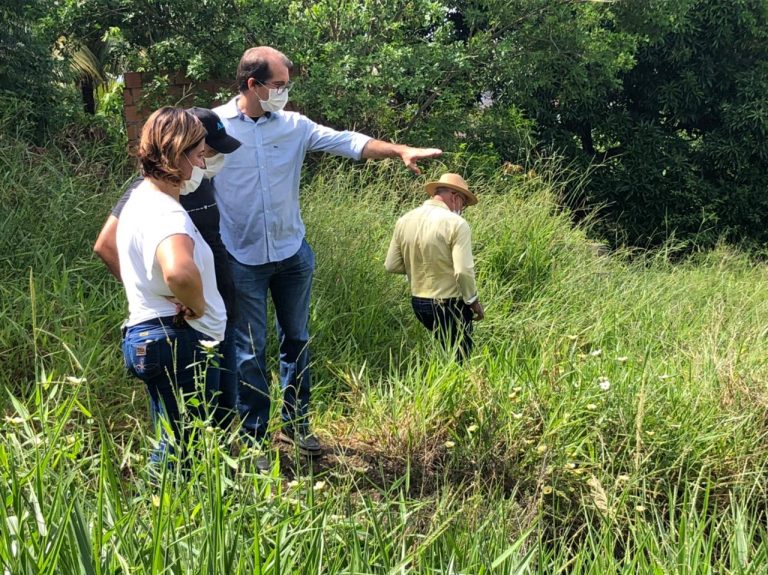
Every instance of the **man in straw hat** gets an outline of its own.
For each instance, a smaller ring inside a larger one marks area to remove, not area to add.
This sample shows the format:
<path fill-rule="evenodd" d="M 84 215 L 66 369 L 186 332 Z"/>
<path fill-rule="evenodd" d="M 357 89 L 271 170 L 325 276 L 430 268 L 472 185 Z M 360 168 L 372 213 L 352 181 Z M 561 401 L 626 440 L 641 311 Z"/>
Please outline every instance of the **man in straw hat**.
<path fill-rule="evenodd" d="M 398 220 L 388 251 L 385 266 L 390 273 L 406 274 L 411 288 L 413 310 L 419 321 L 437 337 L 446 348 L 456 348 L 459 363 L 469 355 L 472 348 L 472 321 L 484 319 L 484 309 L 479 301 L 474 272 L 470 227 L 461 215 L 464 207 L 477 204 L 477 199 L 460 175 L 446 172 L 436 181 L 426 183 L 425 190 L 431 197 L 421 206 L 407 213 Z"/>

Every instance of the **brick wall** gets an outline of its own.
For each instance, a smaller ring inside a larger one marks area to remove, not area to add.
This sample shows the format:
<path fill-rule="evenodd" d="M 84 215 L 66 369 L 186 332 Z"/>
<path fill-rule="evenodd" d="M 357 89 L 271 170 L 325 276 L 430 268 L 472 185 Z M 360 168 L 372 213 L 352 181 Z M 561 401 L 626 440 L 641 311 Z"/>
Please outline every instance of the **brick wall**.
<path fill-rule="evenodd" d="M 132 149 L 138 142 L 143 124 L 148 117 L 154 110 L 163 105 L 213 107 L 223 102 L 215 99 L 215 95 L 222 92 L 232 95 L 236 92 L 234 81 L 214 80 L 201 82 L 191 80 L 180 73 L 168 74 L 168 88 L 161 94 L 147 94 L 146 88 L 153 78 L 154 75 L 136 72 L 129 72 L 124 75 L 124 115 L 129 145 Z"/>

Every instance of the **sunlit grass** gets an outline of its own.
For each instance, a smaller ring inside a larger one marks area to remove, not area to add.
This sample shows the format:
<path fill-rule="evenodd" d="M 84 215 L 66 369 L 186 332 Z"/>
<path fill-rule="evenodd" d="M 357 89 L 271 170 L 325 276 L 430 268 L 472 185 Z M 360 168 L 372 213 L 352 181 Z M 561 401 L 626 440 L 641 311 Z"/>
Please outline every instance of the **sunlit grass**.
<path fill-rule="evenodd" d="M 423 200 L 422 184 L 393 161 L 362 165 L 326 161 L 304 185 L 303 212 L 317 261 L 312 314 L 313 422 L 329 453 L 314 463 L 285 448 L 273 452 L 273 473 L 256 475 L 250 452 L 238 453 L 233 436 L 197 423 L 190 467 L 153 479 L 146 469 L 152 445 L 143 386 L 125 374 L 119 350 L 119 326 L 125 311 L 120 287 L 90 254 L 90 245 L 126 177 L 120 161 L 108 164 L 104 150 L 72 153 L 32 150 L 17 140 L 0 138 L 4 160 L 12 172 L 0 175 L 0 201 L 16 208 L 0 216 L 0 377 L 3 386 L 0 453 L 0 561 L 7 573 L 310 573 L 627 573 L 676 572 L 763 573 L 766 568 L 766 286 L 766 269 L 725 248 L 672 265 L 664 253 L 599 255 L 589 246 L 589 232 L 574 228 L 556 205 L 557 174 L 544 163 L 532 174 L 486 176 L 477 183 L 480 203 L 465 214 L 472 227 L 479 283 L 488 318 L 477 326 L 475 355 L 464 368 L 453 364 L 412 316 L 405 280 L 385 273 L 383 260 L 395 218 Z M 432 176 L 453 165 L 431 165 Z"/>

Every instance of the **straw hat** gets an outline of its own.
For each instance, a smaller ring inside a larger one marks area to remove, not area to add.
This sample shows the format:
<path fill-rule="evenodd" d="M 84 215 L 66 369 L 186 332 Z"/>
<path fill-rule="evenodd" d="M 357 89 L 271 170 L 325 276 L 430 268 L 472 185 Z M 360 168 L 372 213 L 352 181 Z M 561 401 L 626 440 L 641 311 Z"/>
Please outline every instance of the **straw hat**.
<path fill-rule="evenodd" d="M 467 206 L 478 204 L 477 197 L 469 190 L 465 181 L 460 175 L 453 173 L 446 173 L 440 176 L 439 180 L 430 182 L 425 185 L 425 190 L 430 196 L 434 196 L 438 188 L 448 188 L 460 193 L 464 198 Z"/>

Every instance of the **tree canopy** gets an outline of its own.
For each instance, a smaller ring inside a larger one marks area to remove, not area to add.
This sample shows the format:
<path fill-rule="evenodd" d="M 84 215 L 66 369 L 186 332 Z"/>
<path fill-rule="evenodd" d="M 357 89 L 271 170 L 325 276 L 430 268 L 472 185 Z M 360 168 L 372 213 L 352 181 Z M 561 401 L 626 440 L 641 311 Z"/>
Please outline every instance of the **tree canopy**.
<path fill-rule="evenodd" d="M 0 0 L 0 13 L 9 24 L 0 33 L 0 79 L 4 93 L 33 100 L 57 85 L 43 68 L 58 69 L 59 83 L 65 75 L 60 61 L 82 49 L 115 77 L 124 71 L 182 71 L 194 79 L 233 78 L 238 59 L 246 47 L 264 44 L 277 46 L 297 64 L 298 82 L 290 97 L 313 119 L 340 128 L 354 128 L 377 136 L 483 155 L 492 164 L 521 164 L 539 156 L 561 155 L 571 167 L 590 175 L 585 184 L 563 192 L 576 216 L 599 209 L 602 232 L 613 242 L 645 246 L 660 243 L 670 234 L 708 246 L 719 239 L 760 245 L 767 239 L 761 222 L 766 211 L 768 89 L 768 3 L 764 0 L 703 0 L 608 2 L 593 0 L 311 0 L 69 0 L 25 2 L 20 12 L 7 0 Z"/>

